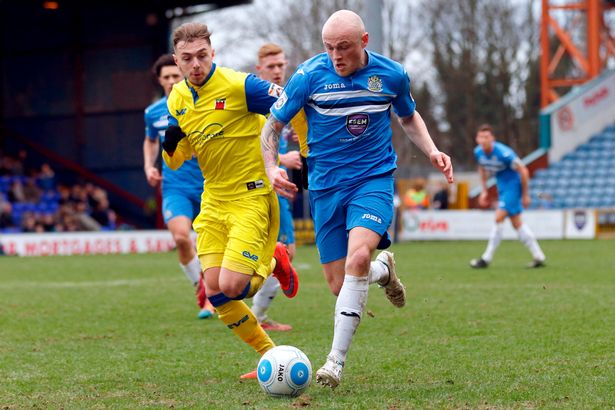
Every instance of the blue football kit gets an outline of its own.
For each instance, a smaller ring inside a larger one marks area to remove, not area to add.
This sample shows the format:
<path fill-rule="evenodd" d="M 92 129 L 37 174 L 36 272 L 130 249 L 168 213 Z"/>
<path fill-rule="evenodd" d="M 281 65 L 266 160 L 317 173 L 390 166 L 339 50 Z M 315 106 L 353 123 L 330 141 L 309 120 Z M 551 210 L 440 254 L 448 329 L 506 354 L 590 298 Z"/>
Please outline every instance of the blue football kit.
<path fill-rule="evenodd" d="M 364 227 L 385 236 L 392 219 L 393 211 L 393 173 L 396 168 L 397 157 L 392 144 L 391 107 L 399 117 L 413 116 L 416 106 L 410 92 L 410 79 L 402 65 L 377 53 L 366 51 L 368 60 L 366 65 L 351 75 L 344 77 L 337 74 L 327 54 L 319 54 L 300 65 L 287 84 L 283 93 L 271 109 L 272 115 L 281 122 L 287 123 L 303 108 L 308 124 L 307 145 L 308 183 L 310 191 L 310 199 L 316 232 L 316 240 L 322 264 L 345 257 L 347 252 L 347 232 L 355 227 Z"/>
<path fill-rule="evenodd" d="M 474 150 L 474 155 L 479 165 L 495 176 L 499 199 L 498 204 L 498 208 L 506 211 L 510 217 L 520 214 L 523 210 L 521 200 L 522 193 L 520 175 L 513 167 L 514 162 L 520 160 L 515 152 L 508 146 L 499 142 L 495 142 L 491 153 L 487 155 L 479 144 Z"/>
<path fill-rule="evenodd" d="M 175 171 L 170 169 L 163 160 L 162 165 L 162 210 L 165 223 L 178 216 L 187 216 L 191 221 L 199 214 L 201 196 L 203 189 L 203 177 L 196 158 L 194 158 Z M 168 119 L 167 98 L 164 97 L 146 108 L 144 117 L 146 137 L 152 141 L 159 140 L 161 144 L 164 140 L 164 134 L 169 124 Z"/>

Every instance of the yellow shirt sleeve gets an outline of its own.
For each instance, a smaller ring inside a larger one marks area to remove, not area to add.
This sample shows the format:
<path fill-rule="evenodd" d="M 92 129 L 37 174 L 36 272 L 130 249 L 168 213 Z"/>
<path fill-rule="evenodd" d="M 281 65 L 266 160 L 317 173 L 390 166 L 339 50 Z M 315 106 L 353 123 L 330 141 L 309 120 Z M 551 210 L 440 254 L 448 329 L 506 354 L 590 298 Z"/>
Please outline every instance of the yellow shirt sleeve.
<path fill-rule="evenodd" d="M 175 170 L 179 169 L 186 160 L 190 160 L 192 157 L 192 148 L 186 137 L 179 142 L 175 152 L 171 157 L 167 152 L 163 150 L 162 155 L 163 159 L 167 165 L 170 169 Z"/>

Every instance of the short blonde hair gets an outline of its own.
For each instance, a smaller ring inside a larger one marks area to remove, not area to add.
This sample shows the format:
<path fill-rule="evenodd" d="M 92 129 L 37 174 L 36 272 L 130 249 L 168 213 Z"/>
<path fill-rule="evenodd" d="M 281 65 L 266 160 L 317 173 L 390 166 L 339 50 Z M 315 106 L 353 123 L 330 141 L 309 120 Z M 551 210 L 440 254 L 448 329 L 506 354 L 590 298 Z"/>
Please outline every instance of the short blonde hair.
<path fill-rule="evenodd" d="M 180 41 L 191 42 L 195 40 L 200 39 L 206 40 L 209 45 L 211 45 L 210 37 L 212 33 L 208 29 L 207 25 L 201 23 L 193 22 L 185 23 L 180 26 L 174 31 L 173 36 L 173 44 L 174 50 Z"/>
<path fill-rule="evenodd" d="M 276 55 L 282 53 L 284 53 L 283 49 L 278 45 L 274 43 L 267 43 L 265 44 L 259 48 L 258 53 L 258 58 L 259 60 L 268 56 L 272 55 Z"/>

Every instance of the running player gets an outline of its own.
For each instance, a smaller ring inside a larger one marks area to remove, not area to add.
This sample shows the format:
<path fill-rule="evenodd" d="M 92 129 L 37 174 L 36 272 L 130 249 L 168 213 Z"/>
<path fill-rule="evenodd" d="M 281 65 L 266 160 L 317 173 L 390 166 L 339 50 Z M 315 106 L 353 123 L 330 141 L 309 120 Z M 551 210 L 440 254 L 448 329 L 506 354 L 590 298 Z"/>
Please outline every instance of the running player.
<path fill-rule="evenodd" d="M 195 154 L 206 183 L 202 198 L 200 212 L 193 225 L 197 235 L 197 251 L 204 273 L 205 283 L 209 299 L 216 309 L 219 317 L 233 332 L 261 355 L 275 346 L 243 299 L 252 297 L 271 273 L 278 279 L 285 295 L 290 298 L 295 297 L 298 287 L 298 278 L 290 262 L 285 246 L 277 241 L 279 226 L 279 211 L 277 198 L 267 178 L 259 150 L 259 133 L 265 120 L 264 116 L 281 91 L 279 86 L 263 81 L 254 76 L 218 66 L 213 61 L 214 54 L 207 25 L 197 23 L 185 23 L 173 32 L 174 59 L 186 80 L 175 85 L 168 99 L 169 125 L 163 145 L 163 158 L 172 169 L 177 169 Z"/>
<path fill-rule="evenodd" d="M 190 236 L 192 221 L 198 215 L 203 184 L 203 178 L 196 159 L 189 160 L 183 168 L 177 171 L 171 171 L 163 161 L 162 168 L 162 176 L 156 165 L 157 160 L 160 154 L 160 141 L 164 141 L 165 130 L 168 126 L 167 98 L 174 84 L 182 80 L 182 76 L 171 54 L 165 54 L 158 58 L 154 64 L 152 70 L 164 92 L 165 96 L 145 109 L 145 137 L 143 145 L 144 170 L 147 181 L 153 188 L 162 185 L 162 212 L 165 223 L 171 233 L 176 246 L 180 267 L 188 279 L 197 288 L 197 302 L 202 309 L 198 314 L 199 318 L 204 319 L 212 316 L 214 312 L 213 307 L 206 297 L 204 287 L 200 283 L 201 266 L 194 245 Z"/>
<path fill-rule="evenodd" d="M 316 232 L 316 241 L 325 277 L 332 293 L 337 296 L 332 347 L 323 367 L 316 372 L 316 381 L 333 388 L 339 385 L 348 350 L 366 304 L 369 284 L 376 283 L 384 288 L 386 296 L 395 307 L 402 307 L 405 303 L 405 288 L 396 274 L 393 254 L 387 251 L 380 252 L 375 261 L 371 261 L 373 250 L 387 248 L 391 244 L 386 232 L 393 215 L 393 173 L 396 167 L 396 155 L 392 146 L 391 108 L 395 109 L 402 127 L 411 140 L 429 157 L 433 165 L 445 175 L 449 183 L 453 182 L 453 172 L 450 158 L 436 148 L 410 94 L 410 80 L 402 65 L 387 58 L 367 50 L 368 34 L 360 17 L 350 10 L 340 10 L 329 17 L 322 30 L 322 38 L 326 51 L 302 63 L 290 79 L 284 91 L 274 106 L 261 134 L 261 143 L 267 174 L 275 190 L 283 196 L 292 197 L 297 188 L 288 178 L 286 172 L 276 165 L 280 134 L 284 126 L 303 109 L 307 118 L 307 169 L 311 208 Z"/>

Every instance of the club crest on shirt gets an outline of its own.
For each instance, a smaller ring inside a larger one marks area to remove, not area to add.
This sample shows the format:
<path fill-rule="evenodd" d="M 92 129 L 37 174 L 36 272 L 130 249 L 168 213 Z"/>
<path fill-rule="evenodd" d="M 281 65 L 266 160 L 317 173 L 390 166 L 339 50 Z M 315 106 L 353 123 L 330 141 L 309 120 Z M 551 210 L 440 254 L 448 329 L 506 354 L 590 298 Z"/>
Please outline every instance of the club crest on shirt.
<path fill-rule="evenodd" d="M 226 99 L 224 98 L 222 99 L 216 99 L 215 101 L 215 105 L 214 109 L 217 110 L 224 110 L 226 105 Z"/>
<path fill-rule="evenodd" d="M 360 135 L 364 133 L 367 128 L 369 124 L 369 115 L 360 113 L 358 114 L 354 114 L 346 116 L 346 127 L 349 132 L 355 137 Z"/>
<path fill-rule="evenodd" d="M 382 81 L 377 75 L 373 75 L 368 78 L 368 82 L 367 87 L 369 91 L 376 92 L 381 92 L 383 88 L 382 85 Z"/>

